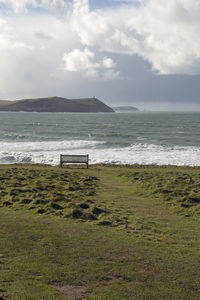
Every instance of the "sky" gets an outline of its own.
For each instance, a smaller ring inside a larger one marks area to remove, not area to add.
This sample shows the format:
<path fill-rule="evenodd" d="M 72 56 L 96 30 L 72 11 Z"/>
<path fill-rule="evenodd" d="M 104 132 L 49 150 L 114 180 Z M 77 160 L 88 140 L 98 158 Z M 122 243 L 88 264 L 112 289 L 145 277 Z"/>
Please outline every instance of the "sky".
<path fill-rule="evenodd" d="M 91 97 L 95 96 L 110 106 L 131 105 L 143 110 L 165 110 L 200 111 L 200 0 L 194 0 L 70 0 L 0 0 L 0 99 L 13 100 L 17 99 L 54 96 L 59 96 L 67 98 Z"/>

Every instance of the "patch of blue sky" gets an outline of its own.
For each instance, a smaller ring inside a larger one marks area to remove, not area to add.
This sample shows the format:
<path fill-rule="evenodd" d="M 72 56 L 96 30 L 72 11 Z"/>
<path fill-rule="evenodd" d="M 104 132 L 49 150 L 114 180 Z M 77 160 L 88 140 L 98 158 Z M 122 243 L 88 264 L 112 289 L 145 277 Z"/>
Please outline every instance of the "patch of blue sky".
<path fill-rule="evenodd" d="M 133 4 L 131 5 L 139 6 L 141 2 L 140 0 L 90 0 L 90 8 L 93 9 L 99 9 L 109 7 L 116 7 L 122 5 L 128 5 Z"/>
<path fill-rule="evenodd" d="M 0 3 L 0 13 L 2 14 L 7 10 L 8 10 L 9 7 L 8 6 L 6 3 Z"/>
<path fill-rule="evenodd" d="M 47 15 L 49 14 L 49 10 L 46 9 L 38 6 L 39 7 L 35 7 L 29 6 L 28 9 L 28 13 L 31 15 Z"/>
<path fill-rule="evenodd" d="M 141 0 L 89 0 L 90 8 L 92 10 L 98 9 L 113 8 L 123 5 L 133 5 L 138 6 L 141 4 Z M 41 8 L 40 3 L 41 5 L 41 0 L 37 0 L 38 6 L 35 7 L 31 5 L 27 5 L 26 7 L 27 9 L 26 13 L 33 14 L 48 14 L 48 11 L 43 8 Z M 5 3 L 0 1 L 0 15 L 2 15 L 9 14 L 11 11 L 12 13 L 12 5 L 9 5 L 9 2 Z M 72 0 L 65 0 L 63 1 L 71 3 L 74 1 Z"/>

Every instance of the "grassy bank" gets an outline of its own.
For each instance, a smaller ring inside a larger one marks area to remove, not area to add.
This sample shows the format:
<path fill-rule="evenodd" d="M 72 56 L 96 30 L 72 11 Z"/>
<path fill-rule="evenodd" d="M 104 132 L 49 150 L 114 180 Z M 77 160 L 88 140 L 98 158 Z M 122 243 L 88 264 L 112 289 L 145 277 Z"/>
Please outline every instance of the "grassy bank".
<path fill-rule="evenodd" d="M 200 222 L 200 179 L 199 174 L 200 168 L 175 167 L 135 166 L 92 166 L 88 169 L 61 168 L 39 165 L 14 165 L 10 166 L 0 166 L 0 299 L 125 299 L 199 299 L 200 286 L 199 282 L 200 270 L 199 250 L 200 246 L 200 234 L 199 230 Z"/>

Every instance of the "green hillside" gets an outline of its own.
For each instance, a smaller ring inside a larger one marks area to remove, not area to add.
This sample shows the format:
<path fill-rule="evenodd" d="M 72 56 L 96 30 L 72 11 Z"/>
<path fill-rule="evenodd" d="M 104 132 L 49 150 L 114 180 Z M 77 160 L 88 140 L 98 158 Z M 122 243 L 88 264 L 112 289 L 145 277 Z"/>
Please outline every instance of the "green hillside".
<path fill-rule="evenodd" d="M 0 111 L 15 111 L 36 112 L 115 112 L 111 108 L 99 100 L 95 98 L 81 99 L 72 100 L 60 97 L 49 97 L 45 98 L 26 99 L 15 101 L 3 101 L 5 100 L 0 101 Z"/>
<path fill-rule="evenodd" d="M 0 106 L 7 105 L 11 104 L 11 101 L 7 100 L 0 100 Z M 13 104 L 15 101 L 12 101 Z"/>
<path fill-rule="evenodd" d="M 76 99 L 72 99 L 73 102 L 83 105 L 87 106 L 87 109 L 91 112 L 95 112 L 97 106 L 100 109 L 98 110 L 103 110 L 101 111 L 107 110 L 107 112 L 114 112 L 112 108 L 106 105 L 102 102 L 96 98 L 94 97 L 92 98 L 86 98 Z"/>

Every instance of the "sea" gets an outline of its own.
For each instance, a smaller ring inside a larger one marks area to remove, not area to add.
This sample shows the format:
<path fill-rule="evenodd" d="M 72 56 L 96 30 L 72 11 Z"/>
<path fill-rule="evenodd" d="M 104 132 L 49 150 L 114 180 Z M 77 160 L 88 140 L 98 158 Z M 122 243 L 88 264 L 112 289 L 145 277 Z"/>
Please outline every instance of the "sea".
<path fill-rule="evenodd" d="M 200 166 L 200 112 L 193 113 L 173 112 L 145 112 L 123 113 L 49 113 L 5 112 L 0 112 L 0 164 L 27 163 L 40 163 L 52 165 L 59 165 L 60 154 L 89 154 L 89 160 L 91 164 L 103 163 L 106 164 L 129 164 L 154 165 Z"/>

